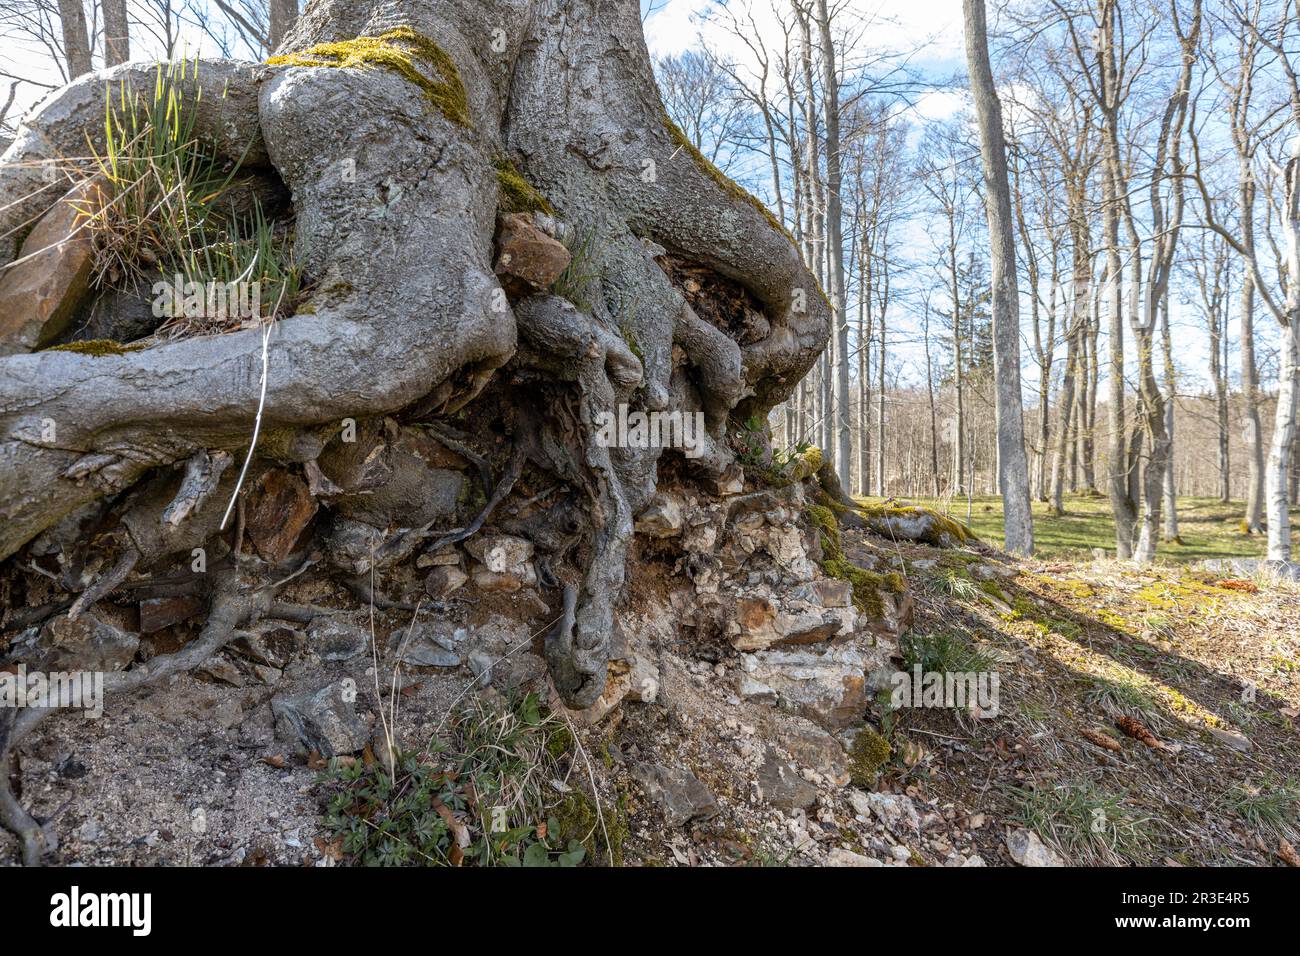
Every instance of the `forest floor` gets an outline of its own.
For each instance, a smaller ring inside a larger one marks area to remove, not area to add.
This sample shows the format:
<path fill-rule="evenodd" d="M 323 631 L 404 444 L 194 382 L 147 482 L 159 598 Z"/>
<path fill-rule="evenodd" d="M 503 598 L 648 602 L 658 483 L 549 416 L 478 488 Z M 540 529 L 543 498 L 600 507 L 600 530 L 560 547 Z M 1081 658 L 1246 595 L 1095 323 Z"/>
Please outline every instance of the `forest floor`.
<path fill-rule="evenodd" d="M 885 787 L 966 809 L 965 818 L 986 861 L 1006 860 L 1005 828 L 1023 826 L 1034 831 L 1070 865 L 1187 865 L 1300 864 L 1293 849 L 1300 829 L 1300 740 L 1300 585 L 1289 581 L 1231 579 L 1178 566 L 1142 568 L 1113 562 L 1007 562 L 1015 576 L 980 575 L 984 563 L 972 553 L 902 547 L 918 612 L 903 652 L 909 667 L 919 659 L 927 670 L 988 670 L 1000 675 L 1000 707 L 992 719 L 976 719 L 961 710 L 895 709 L 885 720 L 895 756 L 884 774 Z"/>
<path fill-rule="evenodd" d="M 1241 526 L 1245 503 L 1237 500 L 1224 503 L 1215 498 L 1183 497 L 1178 499 L 1180 542 L 1160 543 L 1157 559 L 1163 562 L 1187 563 L 1209 559 L 1262 558 L 1266 551 L 1266 536 L 1243 534 Z M 1103 496 L 1072 494 L 1065 497 L 1065 515 L 1052 515 L 1044 502 L 1033 502 L 1035 548 L 1038 557 L 1065 559 L 1090 558 L 1092 548 L 1103 548 L 1113 554 L 1115 543 L 1109 500 Z M 964 498 L 937 499 L 927 498 L 906 499 L 934 508 L 967 524 L 985 541 L 998 547 L 1002 542 L 1002 510 L 1000 496 L 975 496 L 968 500 Z M 1292 508 L 1293 533 L 1300 530 L 1300 508 Z M 882 500 L 868 497 L 866 501 Z"/>
<path fill-rule="evenodd" d="M 89 721 L 77 715 L 54 717 L 20 756 L 21 796 L 39 817 L 58 820 L 61 863 L 334 865 L 354 858 L 329 815 L 346 768 L 374 778 L 382 714 L 400 703 L 399 738 L 443 759 L 469 745 L 510 758 L 488 768 L 502 789 L 542 788 L 548 795 L 546 829 L 583 838 L 587 862 L 639 865 L 1014 865 L 1016 838 L 1033 831 L 1057 861 L 1070 865 L 1300 865 L 1300 583 L 1198 570 L 1187 563 L 1141 567 L 1107 560 L 1014 559 L 977 545 L 944 549 L 843 532 L 847 559 L 864 566 L 873 557 L 905 578 L 915 610 L 893 666 L 904 672 L 984 674 L 998 679 L 993 709 L 892 705 L 888 688 L 862 701 L 861 715 L 890 747 L 861 767 L 856 736 L 833 735 L 801 716 L 739 692 L 746 673 L 739 651 L 680 623 L 671 595 L 683 585 L 681 572 L 649 560 L 637 565 L 623 627 L 638 638 L 657 670 L 653 699 L 627 700 L 591 724 L 554 710 L 543 723 L 501 717 L 448 724 L 448 717 L 478 681 L 468 666 L 415 668 L 397 689 L 377 686 L 371 654 L 412 633 L 411 613 L 379 612 L 374 648 L 361 640 L 346 658 L 297 653 L 273 687 L 244 676 L 234 652 Z M 276 727 L 270 698 L 316 688 L 324 681 L 352 681 L 359 714 L 374 737 L 362 758 L 329 770 L 320 756 L 293 752 Z M 545 665 L 529 647 L 551 615 L 544 604 L 499 596 L 457 604 L 451 622 L 472 646 L 540 679 Z M 350 599 L 336 584 L 302 582 L 289 596 L 304 605 L 346 605 Z M 1185 533 L 1204 550 L 1232 535 L 1199 530 L 1193 501 L 1185 509 Z M 471 807 L 456 773 L 433 781 L 463 814 Z M 408 595 L 419 579 L 398 574 L 382 583 L 389 594 Z M 0 832 L 0 865 L 16 861 L 16 842 Z M 1213 529 L 1229 528 L 1236 509 L 1223 508 Z M 372 627 L 364 608 L 339 617 Z M 646 779 L 647 766 L 660 767 L 665 779 Z M 501 697 L 495 687 L 480 693 L 484 703 Z"/>

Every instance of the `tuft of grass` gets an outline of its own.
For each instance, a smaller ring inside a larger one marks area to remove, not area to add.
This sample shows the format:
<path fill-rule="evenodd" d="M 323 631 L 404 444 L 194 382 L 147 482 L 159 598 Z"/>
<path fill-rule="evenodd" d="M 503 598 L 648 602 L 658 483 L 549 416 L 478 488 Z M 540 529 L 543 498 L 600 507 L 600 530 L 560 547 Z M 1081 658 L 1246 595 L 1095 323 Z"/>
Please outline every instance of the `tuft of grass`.
<path fill-rule="evenodd" d="M 1112 676 L 1088 675 L 1091 686 L 1084 697 L 1088 705 L 1116 715 L 1131 715 L 1138 714 L 1154 719 L 1160 717 L 1160 702 L 1158 692 L 1149 679 L 1128 669 L 1116 665 L 1112 670 Z"/>
<path fill-rule="evenodd" d="M 247 222 L 234 221 L 207 236 L 205 244 L 178 250 L 173 263 L 174 279 L 154 287 L 163 294 L 161 310 L 166 318 L 158 331 L 173 334 L 204 334 L 236 327 L 244 320 L 258 320 L 292 312 L 303 291 L 303 275 L 288 232 L 266 219 L 257 203 Z M 187 287 L 204 289 L 206 301 L 200 301 L 183 291 Z M 218 290 L 225 290 L 225 302 L 216 301 Z"/>
<path fill-rule="evenodd" d="M 582 312 L 591 312 L 590 286 L 601 277 L 601 271 L 595 261 L 595 228 L 579 238 L 573 235 L 567 236 L 565 244 L 571 255 L 570 262 L 552 288 L 552 293 L 570 301 Z"/>
<path fill-rule="evenodd" d="M 224 170 L 213 148 L 196 135 L 194 112 L 186 108 L 181 90 L 194 66 L 183 60 L 157 66 L 153 91 L 145 96 L 125 82 L 105 93 L 105 147 L 102 155 L 91 146 L 93 177 L 104 184 L 104 202 L 84 210 L 96 248 L 92 282 L 98 286 L 133 286 L 169 268 L 176 259 L 205 244 L 205 230 L 217 215 L 217 201 L 232 180 L 235 170 Z"/>
<path fill-rule="evenodd" d="M 951 568 L 946 570 L 941 581 L 943 589 L 949 594 L 960 599 L 970 601 L 979 601 L 982 597 L 982 592 L 978 584 L 972 579 Z"/>
<path fill-rule="evenodd" d="M 512 707 L 497 707 L 478 700 L 460 710 L 422 752 L 398 754 L 391 769 L 375 760 L 334 761 L 322 779 L 326 800 L 324 825 L 349 862 L 371 866 L 433 865 L 576 866 L 588 856 L 582 839 L 568 836 L 561 820 L 578 790 L 564 783 L 567 751 L 565 723 L 541 710 L 534 694 Z"/>
<path fill-rule="evenodd" d="M 1124 806 L 1124 798 L 1104 791 L 1088 781 L 1062 783 L 1050 788 L 1014 791 L 1012 795 L 1017 807 L 1014 819 L 1060 849 L 1072 863 L 1113 864 L 1140 861 L 1151 840 L 1147 819 L 1134 817 Z"/>
<path fill-rule="evenodd" d="M 267 220 L 258 204 L 244 221 L 224 213 L 221 201 L 239 167 L 224 168 L 214 150 L 195 133 L 194 110 L 187 108 L 181 90 L 193 66 L 184 60 L 158 66 L 151 94 L 139 93 L 124 82 L 108 93 L 105 108 L 105 150 L 94 155 L 94 178 L 105 185 L 103 205 L 85 209 L 95 248 L 94 283 L 100 287 L 136 287 L 150 285 L 163 332 L 173 335 L 214 333 L 237 327 L 246 319 L 272 318 L 278 307 L 291 311 L 301 291 L 302 273 L 295 260 L 289 230 Z M 123 354 L 118 343 L 95 343 L 69 349 L 95 355 Z"/>
<path fill-rule="evenodd" d="M 1256 830 L 1266 831 L 1285 838 L 1294 839 L 1300 822 L 1300 783 L 1291 778 L 1281 780 L 1271 779 L 1256 787 L 1236 783 L 1222 796 L 1221 803 L 1224 808 L 1240 817 Z"/>
<path fill-rule="evenodd" d="M 904 660 L 905 670 L 912 671 L 919 665 L 923 673 L 950 673 L 989 672 L 996 669 L 996 662 L 993 657 L 977 647 L 967 635 L 955 630 L 944 630 L 927 633 L 908 632 L 899 643 Z"/>

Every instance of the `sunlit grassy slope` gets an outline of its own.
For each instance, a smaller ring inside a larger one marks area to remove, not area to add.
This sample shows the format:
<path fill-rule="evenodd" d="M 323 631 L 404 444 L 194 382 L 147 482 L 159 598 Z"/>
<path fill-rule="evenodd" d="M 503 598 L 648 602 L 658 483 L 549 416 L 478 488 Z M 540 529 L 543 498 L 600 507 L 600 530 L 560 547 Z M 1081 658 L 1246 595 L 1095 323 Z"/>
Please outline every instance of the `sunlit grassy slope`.
<path fill-rule="evenodd" d="M 1262 535 L 1247 536 L 1240 531 L 1244 504 L 1238 500 L 1225 504 L 1211 498 L 1179 498 L 1180 544 L 1161 542 L 1158 557 L 1165 561 L 1188 562 L 1212 558 L 1264 557 L 1267 542 Z M 1103 497 L 1066 496 L 1064 516 L 1051 516 L 1045 504 L 1033 503 L 1036 555 L 1042 557 L 1089 558 L 1092 548 L 1104 548 L 1113 555 L 1115 544 L 1109 501 Z M 999 546 L 1002 542 L 1002 522 L 1001 499 L 996 496 L 979 496 L 970 500 L 968 522 L 968 504 L 965 498 L 948 500 L 908 499 L 937 509 L 969 524 L 984 542 Z M 1300 530 L 1300 509 L 1292 509 L 1292 530 Z"/>

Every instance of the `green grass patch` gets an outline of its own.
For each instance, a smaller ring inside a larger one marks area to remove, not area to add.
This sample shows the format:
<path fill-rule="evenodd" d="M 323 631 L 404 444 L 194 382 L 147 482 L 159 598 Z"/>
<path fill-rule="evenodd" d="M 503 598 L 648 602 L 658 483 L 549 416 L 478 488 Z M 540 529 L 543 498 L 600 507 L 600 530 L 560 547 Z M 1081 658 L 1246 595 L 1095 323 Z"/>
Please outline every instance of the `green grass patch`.
<path fill-rule="evenodd" d="M 1181 544 L 1160 542 L 1157 552 L 1157 560 L 1186 563 L 1209 559 L 1262 558 L 1266 553 L 1266 541 L 1263 536 L 1242 534 L 1241 517 L 1245 507 L 1243 502 L 1235 501 L 1224 504 L 1213 498 L 1183 497 L 1178 499 Z M 1108 498 L 1068 494 L 1064 500 L 1065 515 L 1053 516 L 1044 502 L 1033 502 L 1035 554 L 1039 558 L 1088 559 L 1093 548 L 1103 548 L 1113 556 L 1115 549 L 1114 526 Z M 971 499 L 968 517 L 966 498 L 946 500 L 919 498 L 915 502 L 934 508 L 968 524 L 981 540 L 1001 547 L 1003 540 L 1001 499 L 997 496 L 978 496 Z M 1300 527 L 1300 508 L 1292 508 L 1293 526 Z"/>
<path fill-rule="evenodd" d="M 1072 863 L 1098 863 L 1139 862 L 1151 840 L 1146 820 L 1134 817 L 1123 804 L 1123 797 L 1106 792 L 1089 781 L 1064 783 L 1048 788 L 1012 792 L 1017 808 L 1014 819 L 1063 851 Z"/>

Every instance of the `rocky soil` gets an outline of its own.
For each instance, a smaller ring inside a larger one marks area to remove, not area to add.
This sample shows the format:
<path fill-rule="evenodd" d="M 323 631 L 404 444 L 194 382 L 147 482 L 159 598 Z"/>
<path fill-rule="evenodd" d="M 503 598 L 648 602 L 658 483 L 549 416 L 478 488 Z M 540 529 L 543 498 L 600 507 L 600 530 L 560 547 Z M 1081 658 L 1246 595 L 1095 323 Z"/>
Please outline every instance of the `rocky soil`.
<path fill-rule="evenodd" d="M 507 700 L 529 689 L 542 695 L 576 732 L 571 784 L 585 788 L 618 838 L 601 844 L 593 862 L 665 865 L 1060 865 L 1064 863 L 1273 863 L 1286 858 L 1295 830 L 1300 597 L 1294 586 L 1178 570 L 1013 562 L 974 543 L 945 549 L 852 531 L 828 538 L 817 519 L 815 482 L 715 494 L 684 485 L 661 492 L 638 518 L 626 599 L 617 616 L 608 686 L 593 708 L 568 712 L 550 686 L 540 640 L 559 610 L 540 588 L 532 543 L 491 526 L 462 545 L 415 553 L 376 576 L 375 592 L 404 607 L 373 608 L 336 583 L 307 576 L 282 591 L 284 606 L 317 611 L 306 623 L 268 618 L 197 671 L 110 703 L 100 720 L 69 713 L 54 717 L 20 750 L 14 789 L 60 836 L 56 862 L 94 864 L 334 865 L 344 861 L 322 826 L 321 773 L 329 761 L 382 751 L 381 713 L 394 708 L 398 740 L 415 747 L 435 737 L 449 714 L 472 697 Z M 55 618 L 45 641 L 68 661 L 93 653 L 107 668 L 130 665 L 190 641 L 202 621 L 202 608 L 152 598 L 104 602 L 75 625 Z M 999 714 L 981 719 L 971 708 L 891 708 L 890 678 L 916 656 L 916 639 L 955 631 L 1001 679 Z M 840 550 L 867 578 L 857 586 L 825 573 Z M 17 842 L 3 836 L 0 860 L 17 862 Z"/>

